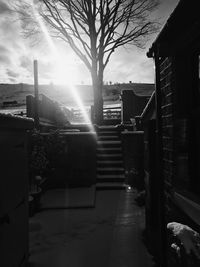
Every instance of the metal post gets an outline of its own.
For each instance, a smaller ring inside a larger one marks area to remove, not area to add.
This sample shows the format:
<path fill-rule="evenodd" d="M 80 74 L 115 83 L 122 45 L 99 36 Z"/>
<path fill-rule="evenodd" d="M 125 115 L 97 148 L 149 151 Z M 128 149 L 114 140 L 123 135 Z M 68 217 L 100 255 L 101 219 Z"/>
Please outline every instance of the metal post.
<path fill-rule="evenodd" d="M 34 86 L 35 102 L 35 109 L 34 116 L 35 128 L 38 129 L 39 129 L 39 102 L 38 85 L 38 64 L 37 60 L 34 60 Z"/>

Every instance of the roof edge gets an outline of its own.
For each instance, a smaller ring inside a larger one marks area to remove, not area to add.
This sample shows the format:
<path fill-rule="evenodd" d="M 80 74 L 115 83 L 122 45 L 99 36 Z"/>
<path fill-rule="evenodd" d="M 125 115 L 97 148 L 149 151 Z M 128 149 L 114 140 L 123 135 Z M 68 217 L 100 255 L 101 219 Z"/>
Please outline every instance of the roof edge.
<path fill-rule="evenodd" d="M 182 2 L 184 1 L 180 0 L 177 4 L 175 8 L 172 12 L 171 14 L 164 25 L 163 26 L 160 32 L 152 44 L 152 45 L 149 49 L 149 50 L 146 54 L 148 58 L 150 58 L 154 57 L 154 53 L 157 47 L 158 42 L 162 39 L 163 35 L 168 31 L 169 26 L 173 21 L 176 16 L 177 10 L 179 10 L 179 7 L 184 3 Z"/>

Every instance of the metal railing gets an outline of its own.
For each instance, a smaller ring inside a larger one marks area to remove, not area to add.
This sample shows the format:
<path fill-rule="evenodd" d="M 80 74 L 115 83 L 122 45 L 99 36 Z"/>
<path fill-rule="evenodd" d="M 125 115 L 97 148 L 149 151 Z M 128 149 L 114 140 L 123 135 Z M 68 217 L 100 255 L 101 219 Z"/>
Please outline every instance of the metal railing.
<path fill-rule="evenodd" d="M 121 118 L 121 107 L 104 107 L 103 110 L 103 116 L 104 120 L 115 119 L 120 120 Z"/>

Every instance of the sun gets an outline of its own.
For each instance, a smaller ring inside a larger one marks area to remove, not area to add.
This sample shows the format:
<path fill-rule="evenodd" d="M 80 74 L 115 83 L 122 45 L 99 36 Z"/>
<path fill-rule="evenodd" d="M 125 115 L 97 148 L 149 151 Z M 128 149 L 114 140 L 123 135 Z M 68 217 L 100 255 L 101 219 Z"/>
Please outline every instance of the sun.
<path fill-rule="evenodd" d="M 54 84 L 63 85 L 74 85 L 76 82 L 77 84 L 78 76 L 76 66 L 71 62 L 73 61 L 65 58 L 63 58 L 57 57 L 53 62 L 52 79 L 54 83 Z"/>
<path fill-rule="evenodd" d="M 39 14 L 37 9 L 33 1 L 32 3 L 32 8 L 34 16 L 37 21 L 44 36 L 46 41 L 47 41 L 48 49 L 46 49 L 50 51 L 50 55 L 47 56 L 49 62 L 53 63 L 53 68 L 51 72 L 52 80 L 55 84 L 74 84 L 78 79 L 77 73 L 75 67 L 74 69 L 76 62 L 75 57 L 71 53 L 67 53 L 67 56 L 66 54 L 62 48 L 62 46 L 56 44 L 52 38 L 43 20 Z"/>

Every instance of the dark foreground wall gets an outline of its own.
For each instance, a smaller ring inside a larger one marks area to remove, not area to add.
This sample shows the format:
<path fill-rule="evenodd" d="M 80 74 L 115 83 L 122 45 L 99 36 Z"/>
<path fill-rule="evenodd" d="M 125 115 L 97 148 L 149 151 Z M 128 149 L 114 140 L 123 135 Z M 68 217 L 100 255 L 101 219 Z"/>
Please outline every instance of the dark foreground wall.
<path fill-rule="evenodd" d="M 19 267 L 26 263 L 28 255 L 28 171 L 26 147 L 27 131 L 33 127 L 33 123 L 32 119 L 28 119 L 11 116 L 1 115 L 0 118 L 0 174 L 0 266 L 15 267 Z"/>
<path fill-rule="evenodd" d="M 83 132 L 81 133 L 66 133 L 63 135 L 66 145 L 66 165 L 68 168 L 66 175 L 67 180 L 69 185 L 76 186 L 84 186 L 91 185 L 96 183 L 96 148 L 97 140 L 96 133 Z"/>
<path fill-rule="evenodd" d="M 144 142 L 144 135 L 142 131 L 123 131 L 121 134 L 122 144 L 123 154 L 125 173 L 129 183 L 130 184 L 136 187 L 140 190 L 144 188 L 144 148 L 143 150 Z"/>
<path fill-rule="evenodd" d="M 96 133 L 92 132 L 65 132 L 63 131 L 60 135 L 63 145 L 63 153 L 56 160 L 55 164 L 55 168 L 48 180 L 48 186 L 53 187 L 69 187 L 90 186 L 96 183 L 96 150 L 97 140 Z M 49 134 L 43 134 L 47 136 Z"/>

